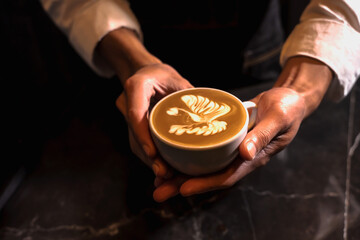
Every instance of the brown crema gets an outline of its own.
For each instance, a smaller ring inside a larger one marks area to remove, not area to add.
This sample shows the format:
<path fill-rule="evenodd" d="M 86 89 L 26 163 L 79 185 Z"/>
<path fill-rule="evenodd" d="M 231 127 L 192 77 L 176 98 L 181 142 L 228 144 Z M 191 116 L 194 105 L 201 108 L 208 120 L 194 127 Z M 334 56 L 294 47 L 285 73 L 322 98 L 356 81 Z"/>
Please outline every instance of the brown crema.
<path fill-rule="evenodd" d="M 234 137 L 240 132 L 244 125 L 246 120 L 246 112 L 239 99 L 228 93 L 217 89 L 201 88 L 194 88 L 181 91 L 172 94 L 161 100 L 154 108 L 152 114 L 151 122 L 156 133 L 160 136 L 162 140 L 178 146 L 189 147 L 200 147 L 198 148 L 208 147 L 226 142 Z"/>

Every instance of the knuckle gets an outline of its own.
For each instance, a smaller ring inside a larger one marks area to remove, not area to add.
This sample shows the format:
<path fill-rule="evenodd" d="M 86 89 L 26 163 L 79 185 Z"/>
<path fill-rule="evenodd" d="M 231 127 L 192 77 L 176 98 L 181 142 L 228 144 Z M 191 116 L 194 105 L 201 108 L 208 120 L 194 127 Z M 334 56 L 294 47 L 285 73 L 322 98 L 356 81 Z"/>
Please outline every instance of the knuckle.
<path fill-rule="evenodd" d="M 132 89 L 134 85 L 134 79 L 135 78 L 131 77 L 129 78 L 125 81 L 125 82 L 123 86 L 126 93 L 129 89 Z"/>
<path fill-rule="evenodd" d="M 143 79 L 138 77 L 130 77 L 130 78 L 126 80 L 124 84 L 124 88 L 126 92 L 132 91 L 132 90 L 137 88 L 142 85 Z"/>
<path fill-rule="evenodd" d="M 147 74 L 142 74 L 140 75 L 135 75 L 129 78 L 125 81 L 124 86 L 123 86 L 126 92 L 128 92 L 136 90 L 141 90 L 148 89 L 152 84 L 153 86 L 154 78 Z"/>
<path fill-rule="evenodd" d="M 254 160 L 249 163 L 253 165 L 253 169 L 254 169 L 265 166 L 270 160 L 271 156 L 272 156 L 271 151 L 273 151 L 269 149 L 269 146 L 267 146 L 259 152 Z"/>
<path fill-rule="evenodd" d="M 259 166 L 261 167 L 266 165 L 269 161 L 269 158 L 262 158 L 259 162 Z"/>
<path fill-rule="evenodd" d="M 281 122 L 283 126 L 290 126 L 292 124 L 293 114 L 290 114 L 286 109 L 282 109 L 279 114 L 280 117 L 281 115 Z"/>
<path fill-rule="evenodd" d="M 263 167 L 264 166 L 268 163 L 270 158 L 266 156 L 264 157 L 262 157 L 256 160 L 254 163 L 257 168 L 259 167 Z"/>
<path fill-rule="evenodd" d="M 258 134 L 259 137 L 257 138 L 261 147 L 265 147 L 271 140 L 271 134 L 270 130 L 266 129 L 263 129 L 259 131 Z"/>

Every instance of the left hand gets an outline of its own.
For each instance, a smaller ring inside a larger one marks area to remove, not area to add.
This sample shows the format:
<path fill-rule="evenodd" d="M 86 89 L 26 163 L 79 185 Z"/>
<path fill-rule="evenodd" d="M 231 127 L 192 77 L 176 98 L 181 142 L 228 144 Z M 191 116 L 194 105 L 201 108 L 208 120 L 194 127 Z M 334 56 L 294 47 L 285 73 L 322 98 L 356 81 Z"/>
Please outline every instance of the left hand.
<path fill-rule="evenodd" d="M 266 164 L 272 156 L 281 150 L 290 143 L 295 136 L 304 117 L 305 111 L 305 106 L 304 99 L 294 90 L 287 88 L 274 88 L 262 93 L 255 98 L 251 100 L 256 103 L 258 107 L 257 122 L 255 126 L 247 135 L 239 147 L 240 155 L 225 169 L 219 172 L 205 176 L 195 177 L 186 176 L 180 174 L 167 181 L 163 181 L 159 178 L 155 179 L 155 184 L 157 187 L 153 195 L 156 201 L 161 202 L 179 193 L 184 196 L 188 196 L 218 189 L 227 188 L 233 185 L 242 178 L 257 168 Z"/>
<path fill-rule="evenodd" d="M 251 100 L 257 104 L 258 110 L 255 127 L 249 132 L 239 147 L 239 156 L 227 167 L 223 170 L 212 174 L 196 177 L 187 176 L 182 174 L 174 175 L 171 179 L 165 180 L 156 176 L 155 183 L 156 188 L 152 196 L 156 201 L 161 202 L 180 193 L 182 196 L 187 196 L 230 187 L 245 176 L 257 168 L 266 164 L 272 156 L 286 147 L 294 138 L 304 118 L 311 114 L 319 105 L 328 87 L 333 76 L 331 70 L 324 64 L 316 60 L 306 57 L 295 57 L 288 60 L 283 71 L 273 88 L 260 94 Z"/>

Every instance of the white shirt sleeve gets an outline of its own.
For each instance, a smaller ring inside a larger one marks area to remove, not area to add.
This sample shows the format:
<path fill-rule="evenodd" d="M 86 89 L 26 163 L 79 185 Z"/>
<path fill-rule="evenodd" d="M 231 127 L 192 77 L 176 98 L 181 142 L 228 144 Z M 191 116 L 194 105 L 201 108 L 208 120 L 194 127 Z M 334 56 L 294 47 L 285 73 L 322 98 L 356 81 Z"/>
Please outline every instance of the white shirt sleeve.
<path fill-rule="evenodd" d="M 129 7 L 129 3 L 125 0 L 44 0 L 40 0 L 44 9 L 55 23 L 67 36 L 71 44 L 78 53 L 97 74 L 104 77 L 111 77 L 115 73 L 94 53 L 95 49 L 98 42 L 109 32 L 121 27 L 125 27 L 133 30 L 136 32 L 140 39 L 142 39 L 142 35 L 139 23 Z"/>
<path fill-rule="evenodd" d="M 307 7 L 300 18 L 300 22 L 295 28 L 286 41 L 283 47 L 280 59 L 280 62 L 283 66 L 289 57 L 300 55 L 309 56 L 325 63 L 334 71 L 335 75 L 328 92 L 328 97 L 336 101 L 340 100 L 347 95 L 359 77 L 360 73 L 360 0 L 313 0 Z"/>

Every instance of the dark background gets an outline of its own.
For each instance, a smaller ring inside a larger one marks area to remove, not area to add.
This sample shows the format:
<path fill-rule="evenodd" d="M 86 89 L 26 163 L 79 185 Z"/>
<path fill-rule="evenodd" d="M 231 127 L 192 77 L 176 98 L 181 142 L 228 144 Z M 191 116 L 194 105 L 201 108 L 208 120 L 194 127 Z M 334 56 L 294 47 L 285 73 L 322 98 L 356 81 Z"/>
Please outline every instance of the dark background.
<path fill-rule="evenodd" d="M 351 93 L 340 103 L 323 102 L 317 111 L 304 121 L 294 141 L 283 151 L 278 154 L 263 168 L 258 169 L 231 188 L 186 198 L 179 196 L 161 204 L 154 203 L 152 196 L 154 174 L 131 153 L 127 140 L 127 125 L 113 103 L 121 91 L 120 83 L 116 78 L 106 79 L 96 76 L 74 51 L 60 31 L 56 28 L 43 11 L 37 1 L 2 1 L 0 15 L 2 64 L 0 77 L 3 85 L 3 120 L 2 131 L 5 142 L 1 159 L 0 238 L 5 240 L 80 239 L 96 240 L 129 239 L 133 240 L 154 239 L 229 239 L 297 239 L 335 240 L 344 239 L 344 227 L 348 235 L 347 240 L 360 240 L 360 164 L 359 149 L 356 145 L 360 128 L 360 81 L 356 84 Z M 258 79 L 249 79 L 234 68 L 233 76 L 243 81 L 231 92 L 242 99 L 248 99 L 271 87 L 272 81 L 259 84 Z M 283 2 L 283 22 L 286 35 L 294 25 L 304 5 L 295 0 Z M 183 70 L 180 72 L 192 81 L 197 81 L 198 73 L 180 59 L 165 59 Z M 144 42 L 147 46 L 165 57 L 170 56 L 163 49 L 172 47 L 163 45 L 157 46 L 151 41 L 155 36 L 147 32 Z M 220 67 L 203 73 L 211 80 L 217 74 L 222 77 L 224 72 Z M 9 200 L 4 207 L 4 198 Z M 228 61 L 220 63 L 226 65 Z"/>
<path fill-rule="evenodd" d="M 0 169 L 0 194 L 8 185 L 9 181 L 20 168 L 28 172 L 36 165 L 42 151 L 42 147 L 46 140 L 59 134 L 67 127 L 74 114 L 80 112 L 83 119 L 90 122 L 95 118 L 116 111 L 114 103 L 122 88 L 116 77 L 109 79 L 104 79 L 94 74 L 72 48 L 65 37 L 51 21 L 41 7 L 38 1 L 32 0 L 3 0 L 0 12 L 0 25 L 1 35 L 0 42 L 2 62 L 0 79 L 3 86 L 3 115 L 4 123 L 2 127 L 5 143 L 4 148 L 5 152 Z M 238 16 L 235 11 L 226 15 L 215 1 L 209 1 L 213 5 L 206 5 L 205 1 L 200 1 L 196 4 L 188 0 L 187 5 L 192 4 L 193 9 L 190 13 L 191 21 L 185 23 L 188 28 L 185 32 L 199 32 L 198 37 L 187 39 L 185 34 L 180 40 L 176 29 L 171 29 L 168 25 L 174 25 L 178 28 L 184 27 L 184 20 L 178 24 L 175 19 L 180 18 L 179 6 L 167 6 L 173 9 L 169 15 L 170 21 L 157 29 L 147 27 L 146 21 L 152 21 L 160 23 L 162 19 L 148 18 L 145 13 L 139 20 L 144 26 L 145 44 L 149 49 L 166 62 L 172 65 L 190 81 L 200 81 L 199 85 L 220 87 L 218 79 L 224 78 L 238 78 L 243 80 L 236 83 L 237 87 L 258 83 L 256 79 L 249 78 L 241 73 L 238 69 L 242 62 L 241 58 L 237 57 L 246 41 L 240 33 L 249 31 L 253 31 L 253 27 L 258 25 L 260 21 L 247 22 L 247 29 L 238 29 L 236 23 L 246 20 L 247 15 Z M 283 16 L 285 33 L 289 33 L 296 23 L 301 11 L 305 5 L 304 1 L 282 1 Z M 203 21 L 208 20 L 212 16 L 199 15 L 203 8 L 214 8 L 219 14 L 214 25 L 204 25 Z M 185 50 L 178 44 L 186 42 L 188 46 L 194 40 L 200 48 Z M 215 35 L 219 37 L 214 41 L 224 48 L 218 48 L 205 39 Z M 154 41 L 165 30 L 169 39 L 158 41 Z M 134 11 L 139 14 L 148 8 L 142 8 L 134 4 Z M 250 8 L 256 8 L 256 1 L 247 1 Z M 220 31 L 215 25 L 220 23 L 228 26 Z M 228 2 L 227 10 L 230 4 L 235 4 L 233 9 L 240 7 L 233 1 Z M 200 57 L 209 55 L 209 48 L 211 56 L 202 61 Z M 198 55 L 192 56 L 191 51 L 197 51 Z M 169 49 L 173 49 L 172 54 L 168 54 Z M 115 122 L 123 119 L 114 118 Z M 172 46 L 174 40 L 178 45 Z M 259 9 L 259 14 L 265 9 Z M 21 173 L 19 180 L 23 178 Z"/>

